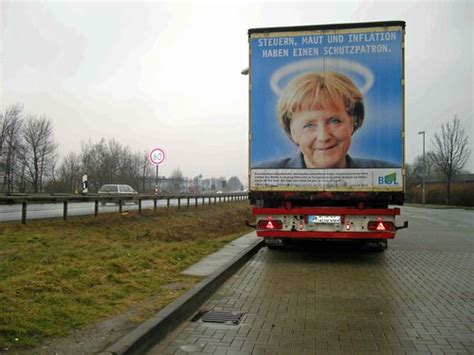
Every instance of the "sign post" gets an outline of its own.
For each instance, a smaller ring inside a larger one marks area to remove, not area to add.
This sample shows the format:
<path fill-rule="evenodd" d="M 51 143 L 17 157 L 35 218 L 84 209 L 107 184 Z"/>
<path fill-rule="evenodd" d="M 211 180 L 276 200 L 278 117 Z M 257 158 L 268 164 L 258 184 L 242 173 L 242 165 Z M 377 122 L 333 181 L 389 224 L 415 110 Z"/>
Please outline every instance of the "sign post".
<path fill-rule="evenodd" d="M 82 192 L 83 194 L 87 194 L 88 192 L 88 181 L 87 176 L 86 174 L 82 176 L 82 182 L 81 186 L 82 188 Z"/>
<path fill-rule="evenodd" d="M 165 154 L 163 150 L 159 148 L 153 148 L 149 154 L 149 160 L 151 164 L 155 166 L 155 194 L 158 194 L 159 191 L 158 180 L 159 165 L 163 162 L 165 158 Z"/>

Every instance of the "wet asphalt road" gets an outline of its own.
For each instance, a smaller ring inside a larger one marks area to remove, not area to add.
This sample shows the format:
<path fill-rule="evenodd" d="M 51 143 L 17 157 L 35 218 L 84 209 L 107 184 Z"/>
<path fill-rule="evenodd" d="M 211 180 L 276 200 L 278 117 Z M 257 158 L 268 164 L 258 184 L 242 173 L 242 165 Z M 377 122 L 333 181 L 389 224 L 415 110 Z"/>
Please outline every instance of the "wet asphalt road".
<path fill-rule="evenodd" d="M 27 214 L 27 219 L 62 218 L 63 214 L 63 203 L 54 203 L 34 204 L 32 203 L 28 205 Z M 7 221 L 21 221 L 22 204 L 15 204 L 13 205 L 0 205 L 0 222 Z M 68 216 L 74 216 L 93 215 L 95 206 L 94 202 L 81 202 L 77 203 L 68 203 Z M 99 214 L 106 213 L 118 212 L 119 210 L 118 204 L 114 203 L 106 203 L 105 205 L 99 204 Z M 138 204 L 131 202 L 126 202 L 123 206 L 122 211 L 131 211 L 138 210 Z M 144 200 L 142 203 L 142 209 L 153 209 L 153 200 Z M 158 200 L 157 207 L 161 208 L 167 206 L 167 200 Z M 177 206 L 178 204 L 176 199 L 170 199 L 170 206 Z M 181 202 L 183 207 L 187 202 L 184 198 Z M 202 204 L 201 198 L 199 199 L 197 204 Z M 194 206 L 194 200 L 190 203 Z"/>

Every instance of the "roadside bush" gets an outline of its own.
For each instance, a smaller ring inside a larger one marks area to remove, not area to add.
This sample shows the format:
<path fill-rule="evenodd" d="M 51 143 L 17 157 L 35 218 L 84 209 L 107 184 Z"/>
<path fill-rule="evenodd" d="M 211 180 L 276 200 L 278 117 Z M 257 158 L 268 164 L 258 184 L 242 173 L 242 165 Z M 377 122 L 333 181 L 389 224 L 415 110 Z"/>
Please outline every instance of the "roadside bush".
<path fill-rule="evenodd" d="M 457 206 L 461 206 L 474 207 L 474 182 L 467 182 L 465 183 L 455 183 L 451 185 L 450 205 Z M 441 183 L 434 184 L 426 184 L 426 204 L 434 204 L 445 205 L 446 199 L 446 185 Z M 421 184 L 413 184 L 408 186 L 407 190 L 406 201 L 409 203 L 422 203 L 422 188 Z"/>

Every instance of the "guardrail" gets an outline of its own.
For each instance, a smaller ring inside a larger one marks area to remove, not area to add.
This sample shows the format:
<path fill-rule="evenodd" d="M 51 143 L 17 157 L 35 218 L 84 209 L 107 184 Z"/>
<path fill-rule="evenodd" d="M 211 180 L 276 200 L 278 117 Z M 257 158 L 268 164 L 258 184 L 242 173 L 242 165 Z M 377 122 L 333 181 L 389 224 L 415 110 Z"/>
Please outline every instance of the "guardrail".
<path fill-rule="evenodd" d="M 166 195 L 144 194 L 63 194 L 59 193 L 47 194 L 28 194 L 14 193 L 0 194 L 0 205 L 22 204 L 21 222 L 26 225 L 27 215 L 27 208 L 29 204 L 56 203 L 63 203 L 63 220 L 67 220 L 68 216 L 68 204 L 72 202 L 94 202 L 94 216 L 97 216 L 99 212 L 99 204 L 114 203 L 119 205 L 119 213 L 121 213 L 124 203 L 128 201 L 134 202 L 138 204 L 138 213 L 142 213 L 142 201 L 149 200 L 153 200 L 153 208 L 156 212 L 158 201 L 163 200 L 167 200 L 167 206 L 169 209 L 171 200 L 177 200 L 179 210 L 181 207 L 181 202 L 186 200 L 186 207 L 190 207 L 192 200 L 196 208 L 198 205 L 198 201 L 201 200 L 203 205 L 207 202 L 209 205 L 223 202 L 233 202 L 239 200 L 244 200 L 248 198 L 248 193 L 239 193 L 207 194 L 189 194 Z"/>

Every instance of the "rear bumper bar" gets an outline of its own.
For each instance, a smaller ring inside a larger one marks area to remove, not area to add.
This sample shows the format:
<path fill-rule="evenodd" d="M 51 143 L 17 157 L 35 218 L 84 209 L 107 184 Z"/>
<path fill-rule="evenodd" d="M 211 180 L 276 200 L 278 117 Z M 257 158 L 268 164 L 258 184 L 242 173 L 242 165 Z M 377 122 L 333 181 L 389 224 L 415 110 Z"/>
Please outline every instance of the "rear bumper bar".
<path fill-rule="evenodd" d="M 345 239 L 350 240 L 359 239 L 393 239 L 395 236 L 395 232 L 390 231 L 382 232 L 347 232 L 343 231 L 339 232 L 328 232 L 306 231 L 292 231 L 270 230 L 257 230 L 257 236 L 261 237 L 272 238 L 280 238 L 303 239 Z"/>
<path fill-rule="evenodd" d="M 394 215 L 392 216 L 400 215 L 400 208 L 380 209 L 362 209 L 342 207 L 305 207 L 288 209 L 282 208 L 256 208 L 254 207 L 252 211 L 254 215 L 309 215 L 307 214 L 316 215 Z"/>

